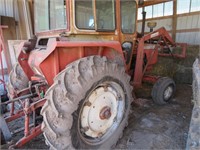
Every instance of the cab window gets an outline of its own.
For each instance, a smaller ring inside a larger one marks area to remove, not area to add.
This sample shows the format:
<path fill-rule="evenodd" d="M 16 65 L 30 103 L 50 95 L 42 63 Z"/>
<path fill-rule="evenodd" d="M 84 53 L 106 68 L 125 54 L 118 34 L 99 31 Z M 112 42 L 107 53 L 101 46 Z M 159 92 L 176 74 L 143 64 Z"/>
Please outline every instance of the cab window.
<path fill-rule="evenodd" d="M 66 7 L 66 5 L 65 0 L 35 0 L 35 27 L 36 32 L 46 31 L 50 30 L 65 29 L 67 28 Z"/>
<path fill-rule="evenodd" d="M 135 32 L 136 20 L 136 4 L 135 0 L 122 0 L 120 1 L 121 11 L 121 29 L 123 33 L 127 34 L 131 34 Z"/>
<path fill-rule="evenodd" d="M 93 9 L 92 4 L 93 6 L 92 0 L 76 0 L 75 3 L 75 13 L 76 19 L 75 17 L 76 26 L 81 29 L 95 29 L 94 22 L 94 18 Z"/>
<path fill-rule="evenodd" d="M 111 31 L 115 30 L 115 4 L 114 0 L 96 0 L 95 3 L 91 0 L 75 0 L 75 18 L 76 26 L 80 29 L 95 30 L 95 29 L 99 31 L 104 31 L 106 30 Z M 94 15 L 95 13 L 96 15 L 96 17 Z M 95 22 L 95 17 L 96 19 L 96 21 Z"/>
<path fill-rule="evenodd" d="M 97 0 L 96 2 L 96 6 L 97 22 L 97 30 L 115 30 L 115 5 L 114 0 Z"/>

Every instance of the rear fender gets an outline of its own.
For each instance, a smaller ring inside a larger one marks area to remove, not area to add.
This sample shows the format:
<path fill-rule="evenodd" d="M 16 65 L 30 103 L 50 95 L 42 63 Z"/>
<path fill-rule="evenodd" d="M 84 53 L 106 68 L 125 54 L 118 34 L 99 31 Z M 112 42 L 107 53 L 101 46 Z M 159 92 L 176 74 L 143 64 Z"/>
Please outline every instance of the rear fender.
<path fill-rule="evenodd" d="M 94 55 L 105 56 L 109 59 L 113 60 L 119 64 L 123 65 L 126 63 L 125 62 L 122 50 L 121 45 L 119 42 L 113 41 L 94 41 L 90 42 L 86 41 L 56 41 L 56 39 L 49 39 L 46 50 L 37 51 L 30 54 L 28 62 L 30 67 L 33 68 L 37 68 L 44 76 L 49 85 L 53 85 L 53 78 L 60 72 L 69 64 L 72 62 L 81 58 Z"/>

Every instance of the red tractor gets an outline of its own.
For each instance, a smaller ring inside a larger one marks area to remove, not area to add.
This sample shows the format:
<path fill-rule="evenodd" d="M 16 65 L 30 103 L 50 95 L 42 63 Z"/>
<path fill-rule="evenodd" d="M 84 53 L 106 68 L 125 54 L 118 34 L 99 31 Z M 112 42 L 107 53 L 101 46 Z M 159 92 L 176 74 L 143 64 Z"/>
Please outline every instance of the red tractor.
<path fill-rule="evenodd" d="M 148 76 L 148 72 L 157 61 L 158 55 L 181 57 L 185 57 L 185 44 L 180 44 L 184 52 L 180 55 L 173 55 L 171 49 L 177 46 L 164 28 L 155 31 L 139 39 L 136 31 L 137 25 L 137 14 L 138 2 L 134 0 L 52 0 L 46 1 L 34 0 L 35 31 L 36 36 L 27 42 L 20 44 L 19 49 L 18 62 L 11 72 L 9 77 L 8 92 L 11 100 L 3 104 L 11 103 L 12 107 L 9 118 L 4 119 L 8 122 L 25 115 L 25 136 L 13 146 L 20 147 L 38 135 L 43 132 L 46 142 L 51 148 L 60 149 L 84 148 L 95 149 L 107 149 L 113 147 L 122 135 L 124 129 L 128 124 L 128 116 L 133 99 L 132 94 L 133 87 L 130 84 L 131 76 L 134 87 L 140 87 L 143 81 L 150 81 L 155 83 L 152 94 L 154 101 L 160 104 L 164 104 L 168 102 L 173 95 L 175 88 L 175 84 L 173 79 Z M 43 120 L 42 124 L 35 123 L 38 117 L 37 110 L 41 109 Z M 20 102 L 22 109 L 14 112 L 14 103 Z M 34 127 L 30 128 L 30 117 L 33 117 Z M 161 49 L 167 49 L 167 52 Z"/>

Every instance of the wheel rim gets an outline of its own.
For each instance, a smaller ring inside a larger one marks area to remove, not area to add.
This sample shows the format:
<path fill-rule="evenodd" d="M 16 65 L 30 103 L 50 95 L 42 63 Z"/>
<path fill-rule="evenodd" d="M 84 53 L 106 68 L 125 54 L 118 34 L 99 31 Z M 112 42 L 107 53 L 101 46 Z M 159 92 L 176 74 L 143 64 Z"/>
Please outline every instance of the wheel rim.
<path fill-rule="evenodd" d="M 91 145 L 97 145 L 102 143 L 106 140 L 115 132 L 122 120 L 125 112 L 125 95 L 123 89 L 118 83 L 114 82 L 105 82 L 99 85 L 91 91 L 85 102 L 82 106 L 82 108 L 79 115 L 79 125 L 78 130 L 81 138 L 87 143 Z"/>
<path fill-rule="evenodd" d="M 173 86 L 171 85 L 167 87 L 164 92 L 164 100 L 166 101 L 170 99 L 173 93 Z"/>

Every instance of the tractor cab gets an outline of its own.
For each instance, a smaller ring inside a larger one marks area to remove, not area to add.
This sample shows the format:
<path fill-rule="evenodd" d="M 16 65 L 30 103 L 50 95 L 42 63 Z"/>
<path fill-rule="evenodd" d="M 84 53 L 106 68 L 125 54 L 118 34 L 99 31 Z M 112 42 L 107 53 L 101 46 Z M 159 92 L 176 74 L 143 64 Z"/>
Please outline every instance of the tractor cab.
<path fill-rule="evenodd" d="M 47 44 L 49 37 L 55 36 L 64 37 L 68 40 L 73 41 L 118 41 L 122 46 L 123 50 L 126 54 L 126 56 L 130 56 L 137 35 L 136 32 L 137 10 L 137 2 L 134 0 L 74 0 L 70 1 L 60 0 L 52 0 L 46 1 L 35 0 L 35 29 L 36 35 L 42 40 L 39 40 L 39 45 L 45 43 Z M 130 68 L 130 58 L 127 58 L 126 63 Z"/>
<path fill-rule="evenodd" d="M 47 82 L 51 84 L 53 83 L 53 79 L 60 71 L 64 69 L 66 65 L 80 58 L 95 55 L 105 56 L 116 61 L 120 64 L 126 64 L 127 70 L 131 65 L 131 58 L 137 34 L 136 32 L 137 8 L 137 2 L 134 0 L 74 0 L 71 1 L 67 0 L 43 0 L 45 1 L 35 0 L 34 4 L 35 20 L 35 32 L 37 39 L 34 47 L 24 44 L 26 53 L 28 55 L 28 65 L 24 62 L 20 61 L 24 54 L 21 53 L 18 60 L 23 69 L 31 66 L 29 70 L 24 70 L 30 79 L 35 74 L 46 78 Z M 54 67 L 55 63 L 59 66 L 53 70 L 47 69 L 50 64 Z M 54 55 L 58 55 L 58 63 L 56 63 Z M 39 57 L 38 61 L 34 58 Z"/>
<path fill-rule="evenodd" d="M 136 30 L 137 2 L 134 0 L 71 0 L 73 1 L 65 0 L 46 0 L 42 1 L 38 0 L 35 0 L 35 31 L 36 35 L 43 37 L 56 36 L 61 36 L 70 37 L 70 35 L 77 36 L 82 34 L 82 40 L 91 40 L 92 38 L 87 39 L 83 36 L 90 36 L 97 37 L 92 40 L 100 40 L 98 39 L 107 40 L 118 41 L 122 43 L 126 41 L 133 41 Z"/>

